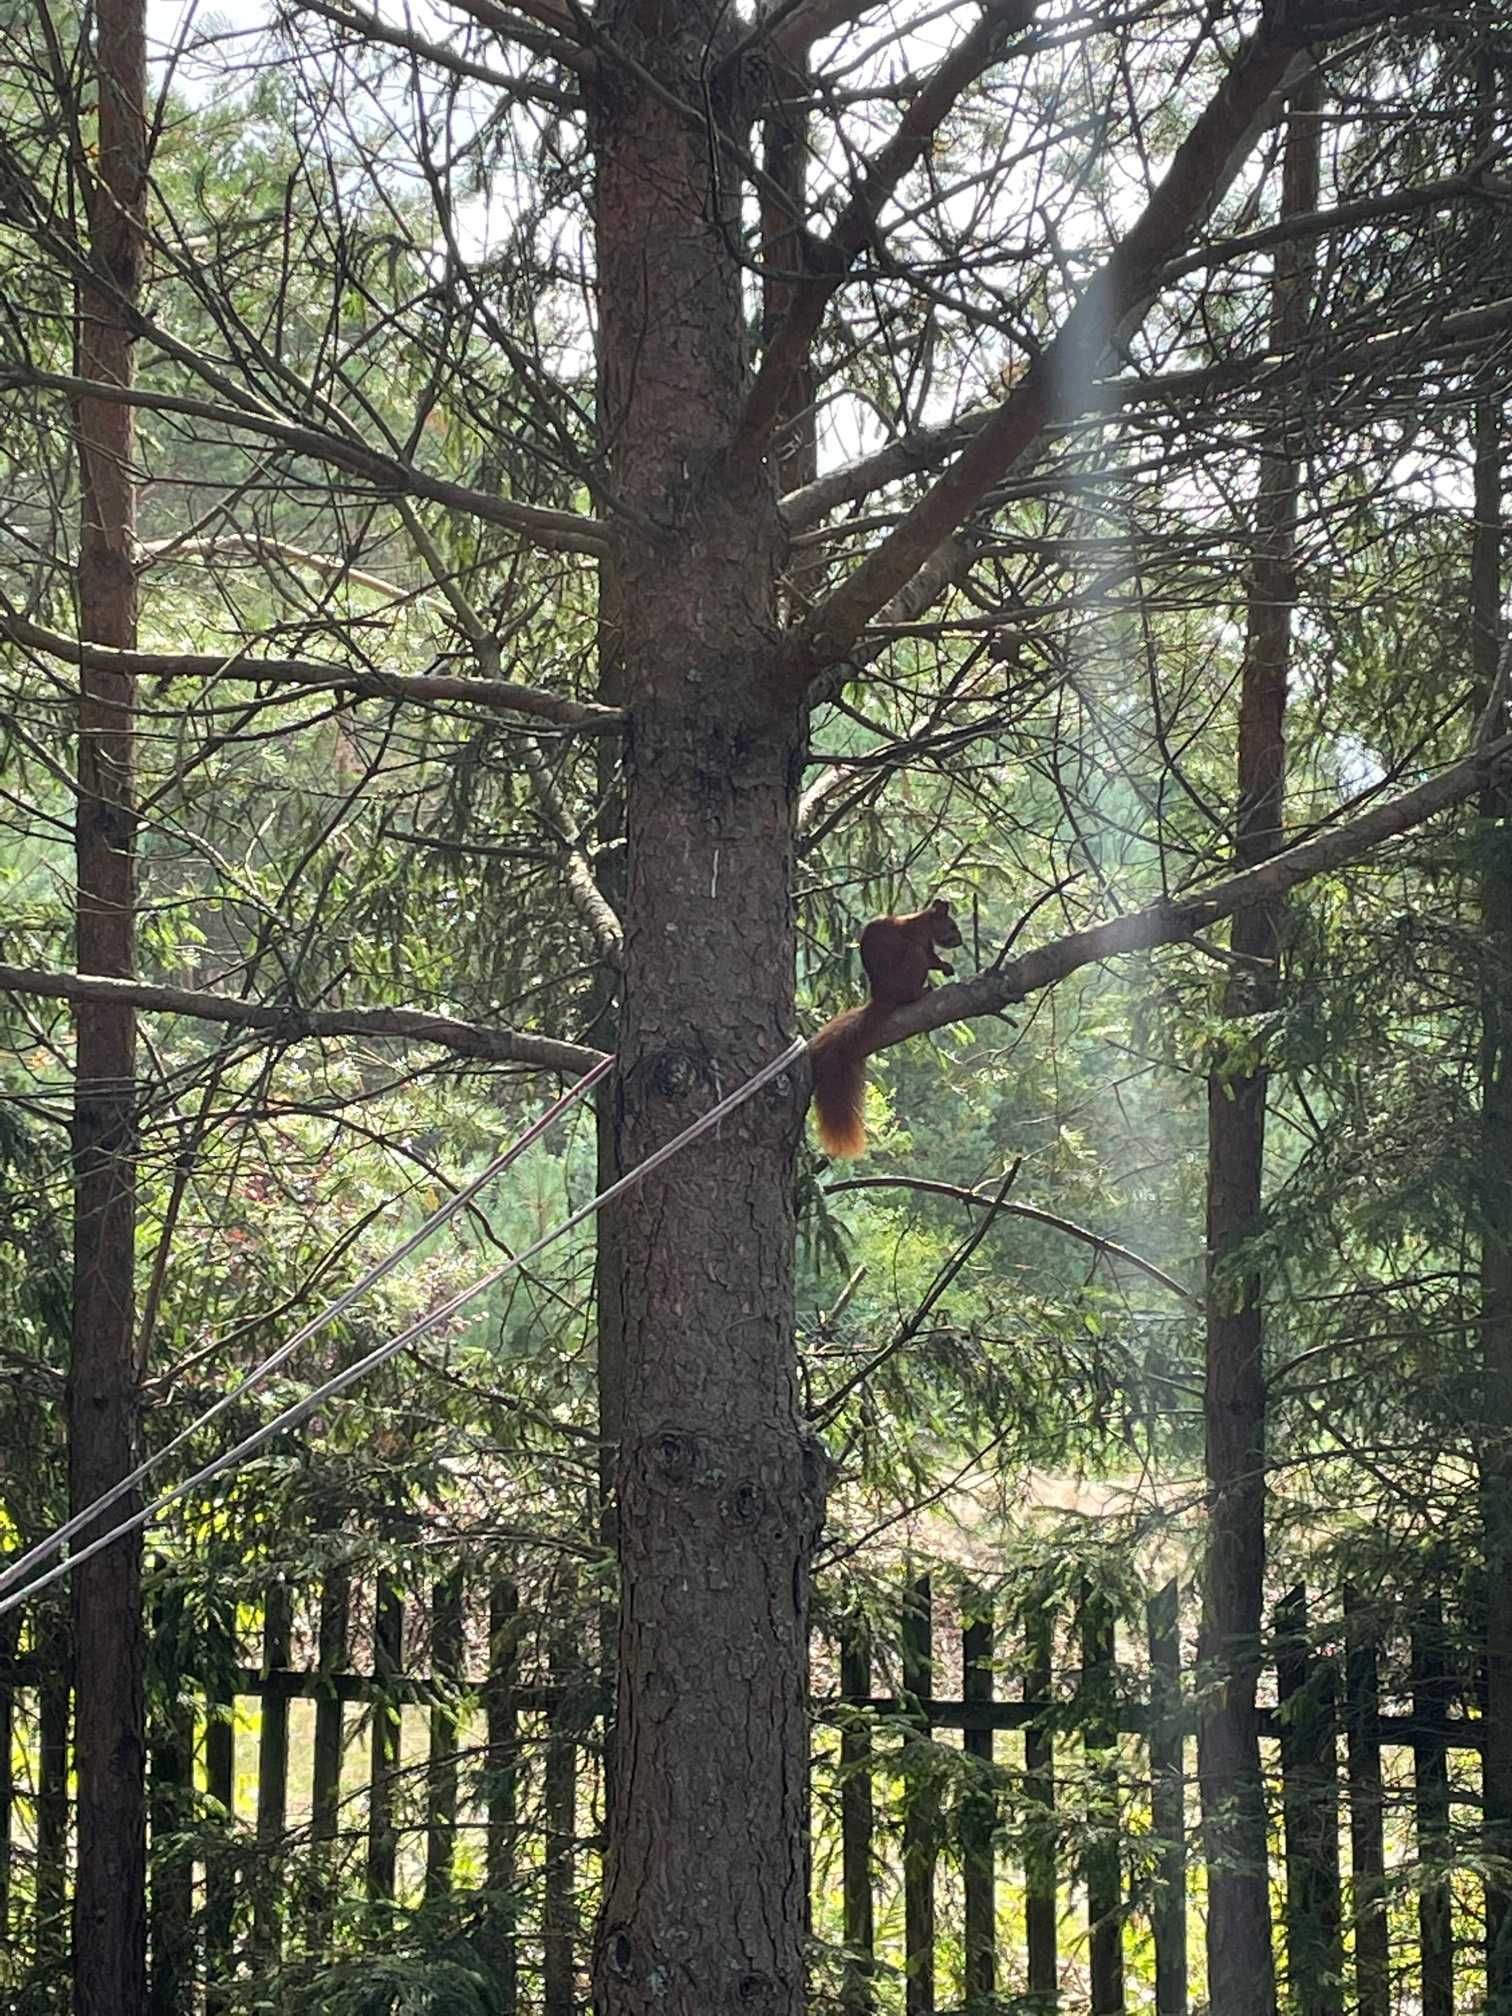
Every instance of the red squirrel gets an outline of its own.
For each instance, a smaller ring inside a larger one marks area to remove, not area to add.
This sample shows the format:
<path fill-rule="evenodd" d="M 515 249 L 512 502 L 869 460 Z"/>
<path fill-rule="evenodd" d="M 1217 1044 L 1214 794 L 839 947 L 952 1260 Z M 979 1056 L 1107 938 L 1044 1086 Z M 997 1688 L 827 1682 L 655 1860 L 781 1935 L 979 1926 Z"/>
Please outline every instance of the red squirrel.
<path fill-rule="evenodd" d="M 810 1044 L 814 1104 L 820 1145 L 834 1158 L 851 1158 L 863 1152 L 866 1142 L 864 1118 L 865 1060 L 878 1045 L 878 1032 L 893 1010 L 921 998 L 929 987 L 933 970 L 952 975 L 953 969 L 937 955 L 940 947 L 958 948 L 964 940 L 946 901 L 938 900 L 916 914 L 876 918 L 865 927 L 860 938 L 861 959 L 871 988 L 871 1001 L 836 1016 L 822 1027 Z"/>

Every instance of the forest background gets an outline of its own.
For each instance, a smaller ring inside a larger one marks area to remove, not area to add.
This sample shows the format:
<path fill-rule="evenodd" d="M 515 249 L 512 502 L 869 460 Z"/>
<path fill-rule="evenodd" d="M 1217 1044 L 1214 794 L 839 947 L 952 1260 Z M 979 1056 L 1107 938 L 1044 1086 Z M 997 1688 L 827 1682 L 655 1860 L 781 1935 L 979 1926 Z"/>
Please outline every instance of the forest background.
<path fill-rule="evenodd" d="M 802 1063 L 608 1213 L 248 1457 L 0 1617 L 4 1997 L 16 2011 L 496 2009 L 1039 2008 L 1033 1872 L 1058 1863 L 1063 2006 L 1156 2005 L 1154 1785 L 1139 1742 L 1108 1775 L 1107 1705 L 1088 1698 L 1088 1615 L 1118 1616 L 1125 1687 L 1147 1699 L 1145 1599 L 1174 1580 L 1185 1634 L 1192 1971 L 1167 2009 L 1512 2008 L 1512 908 L 1503 637 L 1511 26 L 1500 5 L 870 5 L 460 0 L 409 11 L 316 0 L 229 12 L 10 4 L 0 104 L 0 868 L 5 894 L 0 1521 L 13 1558 L 157 1451 L 164 1488 L 499 1264 L 860 993 L 859 925 L 946 894 L 964 927 L 959 979 L 890 1023 L 859 1180 L 802 1137 Z M 1388 1756 L 1370 1849 L 1335 1896 L 1303 1895 L 1313 1836 L 1276 1791 L 1271 1669 L 1303 1650 L 1315 1706 L 1367 1644 L 1381 1699 L 1418 1705 L 1431 1640 L 1434 1684 L 1470 1746 Z M 1033 1694 L 1048 1630 L 1063 1797 L 1048 1819 L 1033 1749 L 920 1735 L 920 1672 L 891 1660 L 901 1588 L 934 1566 L 939 1610 L 1014 1619 L 976 1671 Z M 200 1415 L 607 1052 L 613 1078 L 422 1252 L 207 1428 Z M 350 1710 L 275 1715 L 234 1678 L 257 1664 L 373 1674 Z M 884 1706 L 832 1731 L 809 1712 L 869 1639 Z M 988 1838 L 999 1884 L 990 1936 L 964 1922 L 959 1871 Z M 939 1922 L 908 1916 L 904 1877 L 940 1862 Z M 839 1838 L 876 1780 L 860 1893 Z M 506 1738 L 477 1690 L 503 1658 L 514 1689 Z"/>

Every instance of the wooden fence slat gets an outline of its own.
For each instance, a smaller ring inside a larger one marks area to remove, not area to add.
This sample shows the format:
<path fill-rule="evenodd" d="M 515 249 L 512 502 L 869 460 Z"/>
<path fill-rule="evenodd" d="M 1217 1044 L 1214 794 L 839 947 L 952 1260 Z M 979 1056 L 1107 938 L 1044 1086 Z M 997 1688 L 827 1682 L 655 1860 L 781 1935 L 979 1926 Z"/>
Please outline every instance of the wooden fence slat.
<path fill-rule="evenodd" d="M 1114 1613 L 1107 1599 L 1092 1587 L 1084 1587 L 1080 1607 L 1081 1669 L 1079 1703 L 1088 1767 L 1088 1840 L 1083 1859 L 1090 1938 L 1090 2004 L 1093 2016 L 1119 2016 L 1124 2007 L 1124 1986 L 1119 1815 Z"/>
<path fill-rule="evenodd" d="M 544 2016 L 575 2016 L 576 1866 L 576 1824 L 579 1703 L 573 1691 L 578 1666 L 571 1642 L 559 1638 L 551 1648 L 551 1676 L 557 1696 L 549 1715 L 543 1772 L 544 1866 L 543 1932 Z"/>
<path fill-rule="evenodd" d="M 229 1618 L 218 1618 L 210 1627 L 208 1644 L 211 1679 L 206 1691 L 205 1770 L 207 1796 L 224 1816 L 207 1853 L 205 1872 L 205 1945 L 206 2007 L 209 2016 L 227 2005 L 226 1985 L 232 1973 L 237 1903 L 235 1868 L 229 1850 L 234 1817 L 235 1765 L 234 1698 L 230 1676 L 236 1664 L 234 1609 Z"/>
<path fill-rule="evenodd" d="M 1357 2016 L 1391 2016 L 1389 1933 L 1385 1896 L 1384 1795 L 1380 1751 L 1378 1656 L 1374 1630 L 1353 1587 L 1346 1587 L 1344 1598 L 1346 1625 L 1345 1712 L 1353 1898 L 1354 1952 Z"/>
<path fill-rule="evenodd" d="M 20 1611 L 12 1611 L 0 1624 L 0 1954 L 8 1947 L 13 1836 L 15 1701 L 15 1663 L 19 1645 Z"/>
<path fill-rule="evenodd" d="M 1411 1669 L 1416 1826 L 1419 1861 L 1427 1867 L 1445 1868 L 1450 1848 L 1449 1776 L 1444 1735 L 1450 1691 L 1441 1600 L 1436 1596 L 1426 1601 L 1411 1633 Z M 1422 2016 L 1454 2016 L 1452 1904 L 1446 1879 L 1424 1879 L 1419 1892 L 1419 1934 Z"/>
<path fill-rule="evenodd" d="M 289 1748 L 289 1696 L 280 1690 L 263 1692 L 258 1734 L 258 1780 L 255 1830 L 258 1852 L 253 1941 L 261 1965 L 278 1958 L 282 1937 L 282 1845 L 286 1831 Z M 287 1584 L 278 1582 L 269 1587 L 265 1599 L 262 1644 L 262 1672 L 265 1678 L 290 1666 L 292 1650 L 293 1596 Z"/>
<path fill-rule="evenodd" d="M 36 1940 L 39 1962 L 42 1967 L 61 1967 L 66 1956 L 68 1933 L 68 1788 L 71 1687 L 69 1627 L 61 1617 L 49 1617 L 41 1627 L 38 1647 L 42 1670 L 39 1687 L 38 1783 L 36 1809 L 37 1866 L 35 1888 Z"/>
<path fill-rule="evenodd" d="M 1343 2016 L 1338 1790 L 1334 1679 L 1331 1665 L 1316 1656 L 1309 1640 L 1307 1594 L 1299 1585 L 1284 1597 L 1275 1612 L 1277 1693 L 1280 1709 L 1283 1818 L 1287 1878 L 1285 1920 L 1290 1996 L 1298 2016 Z"/>
<path fill-rule="evenodd" d="M 447 1894 L 452 1886 L 455 1850 L 458 1786 L 456 1690 L 462 1677 L 464 1585 L 459 1572 L 438 1580 L 432 1591 L 431 1668 L 437 1694 L 430 1713 L 427 1789 L 425 1895 L 431 1900 Z"/>
<path fill-rule="evenodd" d="M 1031 1605 L 1024 1614 L 1025 1662 L 1022 1694 L 1026 1704 L 1041 1704 L 1025 1727 L 1023 1796 L 1026 1820 L 1024 1863 L 1028 1994 L 1037 2010 L 1053 2011 L 1058 2004 L 1057 1905 L 1057 1871 L 1053 1836 L 1055 1797 L 1054 1745 L 1047 1707 L 1052 1698 L 1054 1614 L 1047 1606 Z"/>
<path fill-rule="evenodd" d="M 1189 1968 L 1187 1947 L 1185 1717 L 1182 1695 L 1178 1587 L 1174 1580 L 1149 1599 L 1146 1618 L 1151 1688 L 1149 1754 L 1152 1831 L 1158 1844 L 1151 1918 L 1155 1960 L 1155 2016 L 1186 2016 L 1189 1991 Z"/>
<path fill-rule="evenodd" d="M 874 1805 L 871 1771 L 871 1732 L 859 1713 L 845 1720 L 840 1736 L 843 1942 L 854 1957 L 846 1965 L 842 1988 L 842 2007 L 856 2016 L 868 2016 L 874 2006 L 875 1928 L 872 1880 Z M 867 1701 L 872 1685 L 870 1647 L 866 1624 L 859 1617 L 848 1624 L 841 1640 L 840 1681 L 842 1694 L 851 1702 Z"/>
<path fill-rule="evenodd" d="M 372 1708 L 366 1882 L 369 1902 L 386 1904 L 394 1899 L 397 1870 L 397 1835 L 394 1812 L 395 1780 L 400 1754 L 401 1712 L 391 1684 L 402 1668 L 403 1604 L 391 1571 L 380 1570 L 377 1580 L 374 1619 L 374 1676 L 377 1688 Z"/>
<path fill-rule="evenodd" d="M 934 2016 L 935 2004 L 935 1841 L 937 1832 L 936 1799 L 908 1780 L 905 1745 L 905 1809 L 902 1834 L 906 1987 L 905 2002 L 906 2016 Z M 928 1576 L 916 1578 L 907 1588 L 901 1619 L 902 1686 L 911 1703 L 910 1719 L 916 1732 L 909 1744 L 927 1740 L 932 1732 L 927 1705 L 932 1691 L 932 1589 Z"/>
<path fill-rule="evenodd" d="M 149 2016 L 176 2016 L 193 2002 L 193 1866 L 189 1854 L 168 1844 L 187 1831 L 192 1817 L 194 1718 L 184 1685 L 186 1652 L 183 1593 L 171 1587 L 156 1597 L 150 1608 L 149 1683 L 152 1710 L 148 1757 L 148 1815 L 152 1848 L 149 1881 Z"/>
<path fill-rule="evenodd" d="M 311 1775 L 311 1837 L 314 1850 L 310 1920 L 312 1943 L 323 1946 L 337 1899 L 338 1879 L 336 1845 L 339 1828 L 340 1788 L 344 1743 L 344 1706 L 336 1681 L 349 1664 L 351 1578 L 346 1563 L 334 1563 L 323 1578 L 318 1615 L 316 1700 Z"/>
<path fill-rule="evenodd" d="M 518 2006 L 518 1941 L 515 1928 L 515 1891 L 518 1875 L 519 1714 L 515 1698 L 518 1657 L 520 1612 L 518 1592 L 513 1583 L 501 1580 L 490 1592 L 490 1652 L 485 1694 L 486 1738 L 488 1748 L 486 1880 L 494 1901 L 486 1939 L 500 1987 L 500 2006 L 504 2016 L 514 2016 Z"/>
<path fill-rule="evenodd" d="M 993 1732 L 989 1729 L 968 1729 L 963 1736 L 964 1751 L 987 1767 L 982 1785 L 971 1792 L 963 1815 L 964 1985 L 968 2009 L 994 1995 L 996 1970 L 996 1894 L 994 1837 L 998 1809 L 989 1773 L 993 1758 Z M 968 1595 L 968 1618 L 962 1636 L 963 1699 L 972 1703 L 990 1701 L 994 1690 L 994 1624 L 990 1601 L 975 1591 Z"/>

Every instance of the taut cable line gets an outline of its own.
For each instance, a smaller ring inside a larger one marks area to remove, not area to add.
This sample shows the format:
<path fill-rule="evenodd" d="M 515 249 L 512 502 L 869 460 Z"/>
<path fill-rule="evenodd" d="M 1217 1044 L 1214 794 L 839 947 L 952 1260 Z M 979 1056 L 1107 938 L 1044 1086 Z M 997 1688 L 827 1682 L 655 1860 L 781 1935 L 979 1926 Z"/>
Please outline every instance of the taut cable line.
<path fill-rule="evenodd" d="M 73 1568 L 149 1522 L 186 1495 L 240 1464 L 277 1435 L 297 1425 L 315 1410 L 436 1327 L 635 1186 L 794 1064 L 807 1048 L 801 1037 L 628 1173 L 606 1187 L 541 1236 L 390 1339 L 377 1346 L 193 1473 L 46 1571 L 0 1597 L 0 1617 L 70 1573 Z M 66 1532 L 60 1528 L 6 1571 L 5 1583 L 13 1584 L 25 1560 L 52 1553 Z M 67 1523 L 70 1534 L 99 1515 L 93 1505 Z M 133 1480 L 124 1480 L 99 1502 L 102 1506 L 133 1488 Z M 529 1137 L 535 1139 L 552 1121 L 563 1101 L 536 1124 Z M 188 1429 L 153 1460 L 158 1461 L 194 1430 Z M 572 1091 L 580 1094 L 600 1071 L 599 1066 Z M 230 1403 L 234 1393 L 205 1414 L 204 1421 Z M 286 1356 L 295 1339 L 279 1351 Z M 235 1393 L 247 1390 L 244 1380 Z"/>

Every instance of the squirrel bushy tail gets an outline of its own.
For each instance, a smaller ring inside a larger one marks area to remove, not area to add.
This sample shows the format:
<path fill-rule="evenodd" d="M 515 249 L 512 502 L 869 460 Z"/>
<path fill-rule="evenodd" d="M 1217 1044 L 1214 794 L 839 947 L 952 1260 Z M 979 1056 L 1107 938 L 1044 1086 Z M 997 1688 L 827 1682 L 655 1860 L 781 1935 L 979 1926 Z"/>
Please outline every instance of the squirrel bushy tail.
<path fill-rule="evenodd" d="M 873 1001 L 832 1018 L 813 1039 L 810 1046 L 814 1106 L 820 1143 L 829 1156 L 846 1159 L 861 1155 L 867 1143 L 864 1120 L 865 1060 L 875 1047 L 875 1033 L 890 1011 Z"/>

